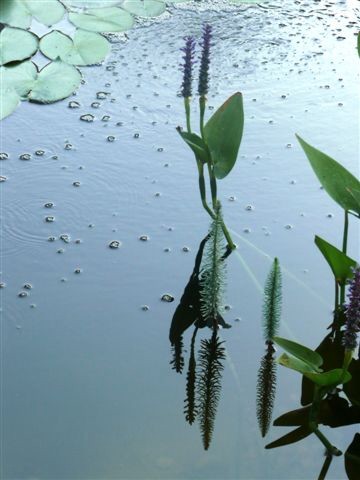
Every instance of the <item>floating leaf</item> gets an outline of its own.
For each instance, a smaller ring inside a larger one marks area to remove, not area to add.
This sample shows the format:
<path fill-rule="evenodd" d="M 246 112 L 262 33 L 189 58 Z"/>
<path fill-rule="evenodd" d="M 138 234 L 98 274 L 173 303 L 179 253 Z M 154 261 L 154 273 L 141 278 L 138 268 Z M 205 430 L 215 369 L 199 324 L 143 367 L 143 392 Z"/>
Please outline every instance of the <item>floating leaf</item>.
<path fill-rule="evenodd" d="M 344 384 L 351 380 L 351 375 L 347 370 L 344 375 L 343 369 L 334 369 L 327 372 L 322 373 L 304 372 L 304 375 L 317 385 L 322 386 L 336 386 L 340 384 Z"/>
<path fill-rule="evenodd" d="M 164 1 L 158 0 L 124 0 L 122 6 L 124 9 L 137 16 L 144 17 L 155 17 L 161 15 L 166 9 L 166 5 Z"/>
<path fill-rule="evenodd" d="M 23 0 L 25 6 L 31 15 L 39 22 L 47 26 L 51 26 L 59 22 L 63 17 L 65 13 L 65 9 L 63 5 L 57 0 Z"/>
<path fill-rule="evenodd" d="M 38 50 L 38 37 L 32 33 L 22 29 L 9 27 L 5 27 L 0 33 L 0 61 L 1 65 L 16 61 L 20 61 L 30 57 Z"/>
<path fill-rule="evenodd" d="M 297 358 L 292 356 L 285 353 L 283 353 L 277 360 L 278 363 L 286 367 L 299 372 L 303 374 L 306 372 L 311 373 L 317 373 L 315 372 L 314 372 L 314 368 L 312 367 L 307 363 Z"/>
<path fill-rule="evenodd" d="M 214 172 L 216 177 L 220 179 L 226 177 L 233 167 L 236 161 L 243 131 L 244 118 L 242 94 L 238 92 L 233 95 L 214 113 L 205 126 L 204 130 L 205 140 L 210 152 L 214 166 Z"/>
<path fill-rule="evenodd" d="M 31 21 L 31 14 L 27 9 L 24 2 L 20 0 L 1 0 L 0 17 L 0 23 L 1 23 L 15 27 L 26 29 L 30 27 Z"/>
<path fill-rule="evenodd" d="M 207 162 L 209 157 L 207 147 L 203 139 L 194 133 L 183 132 L 179 127 L 177 130 L 180 135 L 187 144 L 192 150 L 197 158 L 199 158 L 203 163 Z"/>
<path fill-rule="evenodd" d="M 265 446 L 266 449 L 270 449 L 279 447 L 295 443 L 305 438 L 311 434 L 312 432 L 308 426 L 300 426 L 300 427 L 290 432 L 282 437 L 271 443 Z"/>
<path fill-rule="evenodd" d="M 69 20 L 79 28 L 95 32 L 120 32 L 128 30 L 133 26 L 134 20 L 130 13 L 120 8 L 114 7 L 107 8 L 99 8 L 89 9 L 82 13 L 69 12 Z"/>
<path fill-rule="evenodd" d="M 341 285 L 345 285 L 348 279 L 353 277 L 352 269 L 356 266 L 356 262 L 334 246 L 327 242 L 319 236 L 315 236 L 315 243 L 327 261 L 335 277 L 337 282 Z"/>
<path fill-rule="evenodd" d="M 32 88 L 37 77 L 37 67 L 32 61 L 26 61 L 19 64 L 4 67 L 0 67 L 1 83 L 2 87 L 10 89 L 13 88 L 17 93 L 21 97 L 26 97 L 29 92 Z"/>
<path fill-rule="evenodd" d="M 360 203 L 349 193 L 349 189 L 355 191 L 360 190 L 360 181 L 346 169 L 336 161 L 327 155 L 308 144 L 296 134 L 298 140 L 309 160 L 312 167 L 320 182 L 329 195 L 345 210 L 352 211 L 360 215 Z"/>
<path fill-rule="evenodd" d="M 274 337 L 275 344 L 276 343 L 286 351 L 309 365 L 314 371 L 319 371 L 318 368 L 323 364 L 323 360 L 321 356 L 316 352 L 298 343 L 279 337 Z"/>
<path fill-rule="evenodd" d="M 1 120 L 8 116 L 16 109 L 20 102 L 20 97 L 14 88 L 5 88 L 1 85 L 0 94 L 0 120 Z"/>
<path fill-rule="evenodd" d="M 74 67 L 58 60 L 57 60 L 45 66 L 39 73 L 36 81 L 29 95 L 29 100 L 40 103 L 51 103 L 65 98 L 72 94 L 78 87 L 81 81 L 81 73 Z"/>
<path fill-rule="evenodd" d="M 349 480 L 359 480 L 360 462 L 360 434 L 356 433 L 351 444 L 349 446 L 345 453 L 344 457 L 346 474 L 347 474 Z"/>
<path fill-rule="evenodd" d="M 92 65 L 101 62 L 109 52 L 110 48 L 109 42 L 100 34 L 83 30 L 77 30 L 73 39 L 69 37 L 61 32 L 55 30 L 43 37 L 40 42 L 40 49 L 43 54 L 49 58 L 54 60 L 58 57 L 64 62 L 73 65 Z"/>

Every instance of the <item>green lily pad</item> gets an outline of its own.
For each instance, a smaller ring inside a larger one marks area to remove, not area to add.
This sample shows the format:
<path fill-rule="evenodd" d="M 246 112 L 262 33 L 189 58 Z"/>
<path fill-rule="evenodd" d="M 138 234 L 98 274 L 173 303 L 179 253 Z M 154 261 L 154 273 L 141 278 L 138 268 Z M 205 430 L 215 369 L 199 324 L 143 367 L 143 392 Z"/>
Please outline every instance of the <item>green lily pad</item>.
<path fill-rule="evenodd" d="M 59 22 L 63 17 L 65 13 L 65 9 L 63 5 L 57 0 L 23 0 L 24 3 L 27 9 L 34 18 L 39 22 L 47 26 L 53 25 Z"/>
<path fill-rule="evenodd" d="M 9 27 L 5 27 L 0 33 L 0 64 L 3 65 L 11 62 L 23 60 L 32 56 L 38 50 L 38 37 L 32 33 L 22 29 Z"/>
<path fill-rule="evenodd" d="M 69 12 L 69 20 L 76 26 L 85 30 L 96 32 L 121 32 L 129 29 L 134 25 L 134 20 L 130 13 L 120 8 L 114 7 L 107 8 L 99 8 L 89 9 L 82 13 Z"/>
<path fill-rule="evenodd" d="M 2 23 L 14 27 L 26 29 L 30 27 L 32 17 L 30 13 L 27 9 L 24 2 L 20 0 L 1 0 L 0 17 L 0 23 Z"/>
<path fill-rule="evenodd" d="M 29 100 L 40 103 L 52 103 L 70 96 L 78 87 L 81 81 L 81 74 L 75 67 L 65 63 L 60 60 L 57 60 L 45 66 L 39 73 L 33 87 L 28 96 Z"/>
<path fill-rule="evenodd" d="M 155 17 L 161 15 L 166 9 L 166 5 L 163 1 L 159 0 L 125 0 L 122 5 L 123 8 L 133 14 L 142 17 Z"/>
<path fill-rule="evenodd" d="M 32 88 L 36 80 L 38 71 L 36 65 L 30 61 L 26 61 L 19 64 L 5 67 L 0 67 L 0 73 L 2 85 L 5 89 L 14 89 L 19 97 L 26 97 L 29 92 Z"/>
<path fill-rule="evenodd" d="M 103 8 L 113 6 L 120 5 L 122 4 L 122 0 L 62 0 L 65 5 L 82 8 L 86 8 L 90 7 L 94 8 L 103 7 Z"/>
<path fill-rule="evenodd" d="M 59 31 L 54 30 L 43 37 L 40 42 L 40 49 L 42 53 L 50 59 L 54 60 L 58 57 L 64 62 L 73 65 L 79 65 L 83 66 L 96 64 L 101 62 L 109 52 L 110 48 L 109 42 L 100 34 L 83 30 L 77 30 L 73 39 Z"/>
<path fill-rule="evenodd" d="M 20 97 L 17 93 L 14 88 L 3 88 L 3 85 L 0 91 L 0 120 L 1 120 L 8 116 L 16 109 L 20 102 Z"/>

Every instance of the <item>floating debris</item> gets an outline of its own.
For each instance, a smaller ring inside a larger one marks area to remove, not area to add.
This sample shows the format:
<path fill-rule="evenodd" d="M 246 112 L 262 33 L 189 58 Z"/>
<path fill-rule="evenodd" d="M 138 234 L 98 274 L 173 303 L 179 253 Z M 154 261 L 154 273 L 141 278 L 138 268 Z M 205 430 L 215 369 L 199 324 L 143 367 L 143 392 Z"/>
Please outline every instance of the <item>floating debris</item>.
<path fill-rule="evenodd" d="M 121 246 L 121 242 L 116 240 L 114 240 L 109 243 L 109 248 L 113 249 L 117 249 Z"/>
<path fill-rule="evenodd" d="M 164 294 L 163 296 L 162 294 L 161 301 L 165 302 L 170 303 L 174 301 L 174 297 L 172 295 L 168 294 Z"/>

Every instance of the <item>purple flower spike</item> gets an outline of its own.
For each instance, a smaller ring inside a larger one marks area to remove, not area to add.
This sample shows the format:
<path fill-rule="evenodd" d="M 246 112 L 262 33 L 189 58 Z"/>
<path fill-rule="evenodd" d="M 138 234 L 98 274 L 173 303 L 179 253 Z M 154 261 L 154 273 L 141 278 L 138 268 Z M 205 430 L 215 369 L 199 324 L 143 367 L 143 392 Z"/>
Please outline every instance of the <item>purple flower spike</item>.
<path fill-rule="evenodd" d="M 356 348 L 357 344 L 357 335 L 360 331 L 360 267 L 357 267 L 354 271 L 354 276 L 350 283 L 348 296 L 349 302 L 346 306 L 345 312 L 346 318 L 345 329 L 343 339 L 343 344 L 346 350 L 350 350 L 352 351 Z"/>
<path fill-rule="evenodd" d="M 212 27 L 206 23 L 203 28 L 203 33 L 201 47 L 202 45 L 202 51 L 200 64 L 200 68 L 198 88 L 198 92 L 199 96 L 204 96 L 208 93 L 209 87 L 209 76 L 210 54 L 211 41 L 212 35 Z"/>
<path fill-rule="evenodd" d="M 185 42 L 185 47 L 181 48 L 181 51 L 185 53 L 183 57 L 184 63 L 182 64 L 183 74 L 183 81 L 181 87 L 181 95 L 185 98 L 191 97 L 192 93 L 192 68 L 194 64 L 195 46 L 195 42 L 194 37 L 188 36 L 184 38 Z"/>

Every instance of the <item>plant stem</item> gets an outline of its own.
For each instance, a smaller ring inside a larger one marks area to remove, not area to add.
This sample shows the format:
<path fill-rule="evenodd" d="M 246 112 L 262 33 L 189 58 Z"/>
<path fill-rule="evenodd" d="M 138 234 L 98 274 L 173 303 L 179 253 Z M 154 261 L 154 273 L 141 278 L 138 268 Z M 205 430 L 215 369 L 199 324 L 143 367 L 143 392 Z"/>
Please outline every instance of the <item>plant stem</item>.
<path fill-rule="evenodd" d="M 339 289 L 338 284 L 335 278 L 335 313 L 337 312 L 339 305 Z"/>
<path fill-rule="evenodd" d="M 190 97 L 184 97 L 184 104 L 185 108 L 186 120 L 187 129 L 188 133 L 191 133 L 190 112 L 191 114 L 190 107 Z"/>
<path fill-rule="evenodd" d="M 349 221 L 348 212 L 349 211 L 345 210 L 344 222 L 343 241 L 342 251 L 345 255 L 347 252 L 348 230 Z M 345 284 L 341 285 L 340 294 L 340 304 L 343 305 L 345 301 Z"/>
<path fill-rule="evenodd" d="M 199 98 L 200 116 L 200 130 L 201 136 L 204 140 L 204 121 L 206 102 L 206 97 L 204 96 L 200 96 Z"/>
<path fill-rule="evenodd" d="M 326 453 L 325 460 L 324 462 L 318 478 L 318 480 L 325 480 L 327 474 L 333 458 L 334 457 L 327 452 Z"/>
<path fill-rule="evenodd" d="M 204 208 L 213 220 L 215 217 L 215 215 L 208 205 L 206 199 L 206 189 L 204 177 L 204 171 L 203 164 L 200 159 L 196 159 L 197 163 L 198 170 L 199 176 L 199 187 L 201 198 L 202 204 Z"/>

